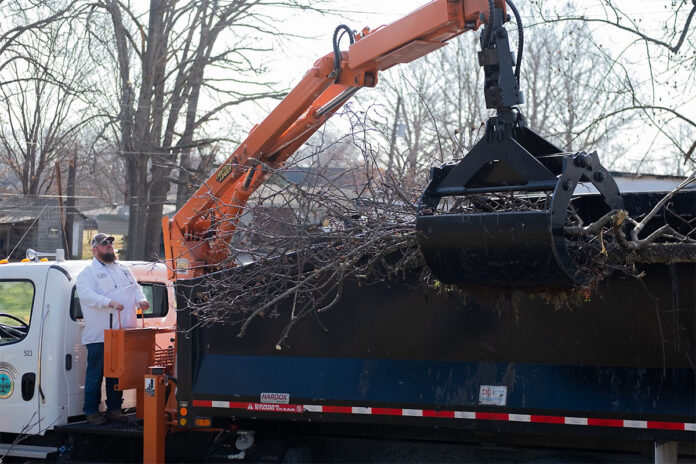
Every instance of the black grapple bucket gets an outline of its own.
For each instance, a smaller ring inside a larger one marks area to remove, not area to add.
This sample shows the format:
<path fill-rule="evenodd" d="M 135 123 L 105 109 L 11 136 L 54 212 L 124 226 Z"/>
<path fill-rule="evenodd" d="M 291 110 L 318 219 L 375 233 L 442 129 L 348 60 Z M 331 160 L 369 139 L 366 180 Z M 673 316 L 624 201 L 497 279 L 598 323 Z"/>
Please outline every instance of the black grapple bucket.
<path fill-rule="evenodd" d="M 529 129 L 519 126 L 514 131 L 514 137 L 497 137 L 491 131 L 460 161 L 432 169 L 430 183 L 420 200 L 420 213 L 417 218 L 420 246 L 430 270 L 442 283 L 478 286 L 521 286 L 534 287 L 581 286 L 589 282 L 592 277 L 584 267 L 578 265 L 569 250 L 569 240 L 563 234 L 572 201 L 572 213 L 588 224 L 614 209 L 623 209 L 623 202 L 617 186 L 611 175 L 600 163 L 596 152 L 565 154 Z"/>

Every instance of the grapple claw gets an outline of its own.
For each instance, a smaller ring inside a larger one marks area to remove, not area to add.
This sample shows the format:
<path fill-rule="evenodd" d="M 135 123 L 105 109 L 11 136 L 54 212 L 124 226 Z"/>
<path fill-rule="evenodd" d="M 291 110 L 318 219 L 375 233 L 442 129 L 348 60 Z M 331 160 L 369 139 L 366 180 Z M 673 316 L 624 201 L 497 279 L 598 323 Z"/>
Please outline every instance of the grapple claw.
<path fill-rule="evenodd" d="M 416 221 L 420 245 L 429 268 L 440 281 L 450 284 L 485 286 L 543 287 L 554 286 L 583 286 L 590 282 L 592 275 L 575 261 L 568 249 L 569 241 L 564 232 L 572 201 L 572 212 L 586 223 L 594 221 L 613 209 L 623 209 L 623 201 L 613 177 L 601 164 L 596 153 L 564 153 L 524 126 L 517 126 L 507 137 L 483 137 L 461 161 L 434 168 L 431 173 L 431 181 L 420 199 L 420 213 Z"/>

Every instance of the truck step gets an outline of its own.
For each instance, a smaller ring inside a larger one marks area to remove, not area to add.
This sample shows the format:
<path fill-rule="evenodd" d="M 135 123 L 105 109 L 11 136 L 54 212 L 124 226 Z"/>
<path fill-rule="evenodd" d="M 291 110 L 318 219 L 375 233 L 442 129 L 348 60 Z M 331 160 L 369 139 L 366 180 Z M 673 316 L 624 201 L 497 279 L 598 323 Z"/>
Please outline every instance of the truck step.
<path fill-rule="evenodd" d="M 27 458 L 36 459 L 46 459 L 49 454 L 57 452 L 58 448 L 54 447 L 29 445 L 24 445 L 0 444 L 0 456 L 6 456 Z"/>

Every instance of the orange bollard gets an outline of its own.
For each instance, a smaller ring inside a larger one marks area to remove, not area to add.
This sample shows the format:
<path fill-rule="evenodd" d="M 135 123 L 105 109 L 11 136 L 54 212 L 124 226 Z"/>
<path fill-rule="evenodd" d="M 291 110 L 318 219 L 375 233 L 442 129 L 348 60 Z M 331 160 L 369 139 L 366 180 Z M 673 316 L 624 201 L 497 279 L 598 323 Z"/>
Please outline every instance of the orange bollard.
<path fill-rule="evenodd" d="M 143 436 L 143 463 L 148 464 L 163 464 L 165 460 L 165 440 L 167 429 L 165 414 L 165 404 L 167 377 L 164 373 L 164 368 L 157 366 L 149 368 L 149 374 L 145 376 L 144 385 L 144 413 Z"/>

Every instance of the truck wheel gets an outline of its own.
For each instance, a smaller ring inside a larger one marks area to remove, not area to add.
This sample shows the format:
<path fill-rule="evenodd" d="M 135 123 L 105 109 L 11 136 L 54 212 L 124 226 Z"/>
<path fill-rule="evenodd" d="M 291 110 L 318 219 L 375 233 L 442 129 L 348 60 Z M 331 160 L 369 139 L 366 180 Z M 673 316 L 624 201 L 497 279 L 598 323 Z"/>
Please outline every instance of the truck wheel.
<path fill-rule="evenodd" d="M 281 462 L 285 464 L 289 464 L 312 463 L 312 452 L 310 446 L 306 445 L 299 444 L 297 445 L 291 445 L 287 447 L 282 457 Z"/>

